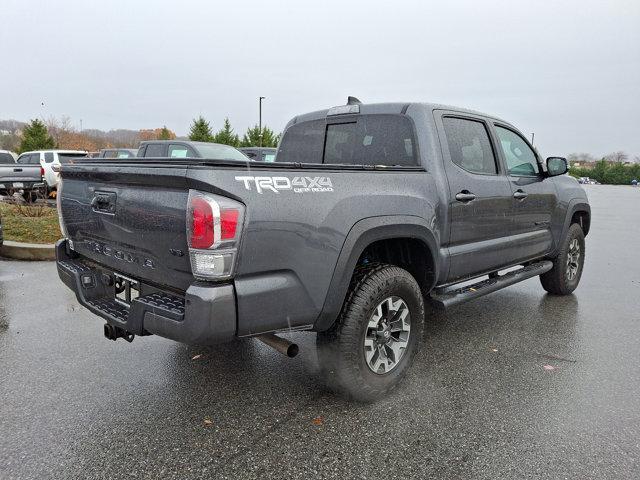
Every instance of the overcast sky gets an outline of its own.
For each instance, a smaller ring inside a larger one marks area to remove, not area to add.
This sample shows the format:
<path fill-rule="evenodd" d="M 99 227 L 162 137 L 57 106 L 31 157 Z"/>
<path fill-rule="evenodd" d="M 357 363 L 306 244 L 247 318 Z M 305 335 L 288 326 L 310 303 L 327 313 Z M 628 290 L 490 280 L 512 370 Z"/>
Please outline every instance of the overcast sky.
<path fill-rule="evenodd" d="M 344 103 L 348 94 L 367 102 L 400 101 L 432 101 L 466 107 L 501 116 L 528 134 L 535 132 L 536 144 L 544 155 L 584 152 L 600 155 L 619 149 L 640 156 L 640 1 L 547 0 L 345 1 L 171 1 L 1 0 L 0 44 L 2 48 L 0 83 L 0 120 L 69 115 L 77 126 L 82 118 L 84 128 L 153 128 L 165 125 L 184 136 L 193 117 L 202 114 L 218 129 L 227 115 L 238 132 L 257 122 L 259 95 L 267 97 L 263 104 L 263 121 L 278 132 L 296 114 Z"/>

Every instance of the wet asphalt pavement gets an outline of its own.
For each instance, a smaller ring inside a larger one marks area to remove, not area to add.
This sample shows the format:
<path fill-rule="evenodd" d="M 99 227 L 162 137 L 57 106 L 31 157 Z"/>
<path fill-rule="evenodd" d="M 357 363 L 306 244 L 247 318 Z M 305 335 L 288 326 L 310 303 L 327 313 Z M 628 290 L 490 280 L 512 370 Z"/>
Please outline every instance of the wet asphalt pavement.
<path fill-rule="evenodd" d="M 429 313 L 422 350 L 399 391 L 373 405 L 352 404 L 326 391 L 320 383 L 313 334 L 292 335 L 301 345 L 301 355 L 290 360 L 255 341 L 203 348 L 185 346 L 157 337 L 136 338 L 132 344 L 104 340 L 101 320 L 82 309 L 58 279 L 54 264 L 0 261 L 0 478 L 363 478 L 640 478 L 640 188 L 589 186 L 588 191 L 593 210 L 592 231 L 587 238 L 587 258 L 582 283 L 573 297 L 547 297 L 536 278 L 441 314 Z"/>

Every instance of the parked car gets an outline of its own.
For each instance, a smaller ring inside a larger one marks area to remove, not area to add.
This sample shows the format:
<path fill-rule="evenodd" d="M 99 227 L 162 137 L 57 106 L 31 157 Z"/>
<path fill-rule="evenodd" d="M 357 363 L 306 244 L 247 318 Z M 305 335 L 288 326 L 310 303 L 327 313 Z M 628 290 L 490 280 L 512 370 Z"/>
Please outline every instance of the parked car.
<path fill-rule="evenodd" d="M 296 354 L 295 346 L 275 332 L 317 331 L 318 358 L 330 385 L 362 401 L 376 400 L 394 388 L 406 373 L 420 345 L 426 302 L 445 309 L 539 275 L 543 289 L 554 295 L 569 295 L 579 284 L 584 262 L 585 238 L 590 228 L 590 207 L 583 188 L 567 172 L 566 158 L 552 157 L 543 160 L 516 127 L 496 117 L 453 107 L 415 103 L 361 104 L 350 99 L 350 104 L 298 116 L 287 125 L 274 163 L 236 161 L 167 160 L 168 168 L 158 169 L 156 165 L 80 162 L 62 169 L 63 184 L 59 200 L 63 239 L 56 245 L 59 278 L 74 291 L 80 303 L 107 322 L 103 333 L 110 339 L 155 334 L 181 342 L 201 345 L 254 336 L 288 355 Z"/>
<path fill-rule="evenodd" d="M 137 156 L 145 158 L 196 158 L 220 160 L 239 160 L 246 161 L 249 159 L 235 148 L 227 145 L 205 142 L 201 142 L 170 140 L 158 140 L 156 141 L 145 141 L 140 143 Z"/>
<path fill-rule="evenodd" d="M 594 179 L 592 179 L 589 177 L 580 177 L 577 181 L 581 184 L 600 185 L 600 184 L 601 183 Z"/>
<path fill-rule="evenodd" d="M 120 148 L 112 148 L 108 149 L 101 149 L 97 156 L 92 158 L 132 158 L 137 156 L 138 149 Z"/>
<path fill-rule="evenodd" d="M 257 161 L 270 162 L 274 162 L 276 157 L 277 150 L 276 148 L 260 147 L 242 147 L 237 149 L 251 159 Z"/>
<path fill-rule="evenodd" d="M 13 155 L 7 154 L 2 156 L 3 160 L 0 164 L 0 195 L 7 195 L 11 196 L 17 192 L 21 193 L 25 200 L 30 201 L 35 200 L 39 194 L 44 194 L 43 170 L 36 153 L 27 152 L 22 154 L 12 163 Z"/>
<path fill-rule="evenodd" d="M 26 152 L 26 154 L 36 157 L 38 162 L 43 168 L 44 185 L 46 194 L 57 188 L 59 177 L 59 173 L 52 167 L 61 165 L 61 157 L 73 158 L 88 157 L 88 153 L 85 151 L 73 150 L 42 150 L 38 151 Z"/>
<path fill-rule="evenodd" d="M 3 235 L 2 220 L 2 216 L 0 213 L 0 246 L 4 245 L 3 244 Z"/>

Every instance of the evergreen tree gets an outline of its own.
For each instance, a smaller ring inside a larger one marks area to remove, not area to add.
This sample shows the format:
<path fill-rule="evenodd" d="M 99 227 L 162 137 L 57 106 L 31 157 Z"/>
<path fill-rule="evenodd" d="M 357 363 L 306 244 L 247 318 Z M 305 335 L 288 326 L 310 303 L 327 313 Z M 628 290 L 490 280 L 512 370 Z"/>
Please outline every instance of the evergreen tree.
<path fill-rule="evenodd" d="M 175 134 L 169 130 L 166 126 L 163 126 L 158 135 L 158 140 L 170 140 L 175 138 Z"/>
<path fill-rule="evenodd" d="M 237 134 L 235 134 L 228 118 L 225 118 L 223 128 L 217 132 L 214 138 L 214 142 L 216 143 L 228 145 L 236 147 L 240 145 L 240 140 Z"/>
<path fill-rule="evenodd" d="M 193 141 L 212 142 L 214 141 L 214 138 L 209 122 L 205 120 L 201 115 L 196 119 L 194 119 L 190 128 L 189 139 Z"/>
<path fill-rule="evenodd" d="M 590 177 L 595 179 L 603 184 L 605 181 L 605 176 L 607 172 L 608 166 L 606 161 L 603 157 L 603 159 L 597 162 L 591 172 Z"/>
<path fill-rule="evenodd" d="M 279 136 L 266 126 L 262 128 L 262 140 L 260 137 L 260 129 L 257 124 L 253 127 L 248 129 L 240 143 L 241 147 L 257 146 L 268 147 L 277 147 Z"/>
<path fill-rule="evenodd" d="M 55 148 L 55 142 L 52 136 L 48 132 L 46 125 L 40 120 L 34 119 L 24 128 L 21 142 L 19 148 L 19 152 L 35 150 L 50 149 Z"/>

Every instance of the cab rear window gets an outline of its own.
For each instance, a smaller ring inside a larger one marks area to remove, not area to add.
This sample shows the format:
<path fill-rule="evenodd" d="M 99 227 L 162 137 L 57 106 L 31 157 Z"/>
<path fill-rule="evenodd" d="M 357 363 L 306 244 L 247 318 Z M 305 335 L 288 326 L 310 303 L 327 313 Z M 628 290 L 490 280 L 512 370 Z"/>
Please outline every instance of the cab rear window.
<path fill-rule="evenodd" d="M 0 152 L 0 164 L 13 164 L 16 162 L 15 161 L 12 155 L 8 153 Z"/>
<path fill-rule="evenodd" d="M 417 166 L 417 156 L 414 130 L 411 120 L 403 115 L 377 114 L 375 115 L 359 115 L 342 120 L 336 119 L 308 121 L 293 125 L 285 132 L 275 162 L 322 163 L 340 165 L 374 165 L 397 166 Z"/>

